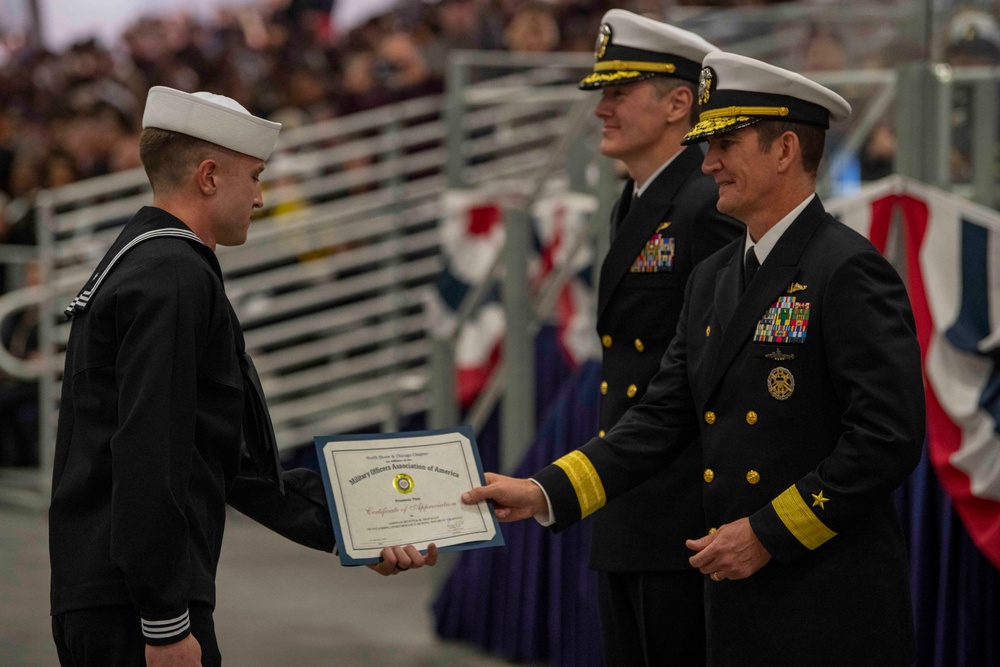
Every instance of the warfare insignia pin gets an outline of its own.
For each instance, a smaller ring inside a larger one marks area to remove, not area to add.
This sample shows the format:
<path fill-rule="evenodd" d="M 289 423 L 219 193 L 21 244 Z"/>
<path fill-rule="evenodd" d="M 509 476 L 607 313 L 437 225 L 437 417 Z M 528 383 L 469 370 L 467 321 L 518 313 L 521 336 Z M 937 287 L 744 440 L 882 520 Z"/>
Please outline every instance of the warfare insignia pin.
<path fill-rule="evenodd" d="M 671 224 L 671 222 L 667 221 L 662 223 L 656 228 L 655 232 L 659 232 L 668 228 Z"/>
<path fill-rule="evenodd" d="M 777 361 L 792 360 L 795 358 L 794 354 L 787 354 L 782 352 L 780 348 L 776 348 L 774 352 L 769 353 L 764 356 Z"/>
<path fill-rule="evenodd" d="M 799 291 L 805 290 L 808 287 L 805 285 L 803 285 L 796 282 L 792 282 L 786 290 L 786 294 L 792 294 Z"/>
<path fill-rule="evenodd" d="M 698 94 L 698 100 L 701 105 L 707 104 L 711 95 L 711 86 L 713 81 L 714 73 L 712 69 L 707 66 L 700 71 Z"/>
<path fill-rule="evenodd" d="M 810 302 L 797 302 L 796 297 L 784 296 L 771 305 L 758 322 L 754 333 L 753 342 L 760 343 L 780 343 L 784 344 L 799 343 L 804 343 L 806 338 L 811 306 Z"/>
<path fill-rule="evenodd" d="M 393 483 L 394 488 L 400 493 L 405 495 L 411 493 L 414 489 L 414 481 L 408 474 L 402 473 L 395 476 Z"/>
<path fill-rule="evenodd" d="M 599 33 L 596 41 L 594 54 L 596 59 L 602 58 L 606 52 L 608 46 L 610 42 L 612 34 L 611 26 L 605 23 L 600 26 Z"/>
<path fill-rule="evenodd" d="M 778 400 L 786 400 L 793 394 L 795 386 L 795 381 L 793 375 L 788 369 L 779 366 L 774 368 L 767 377 L 768 390 L 771 396 Z"/>
<path fill-rule="evenodd" d="M 664 237 L 658 229 L 646 242 L 643 249 L 635 259 L 630 269 L 630 273 L 649 273 L 672 270 L 675 253 L 675 239 L 671 237 Z"/>

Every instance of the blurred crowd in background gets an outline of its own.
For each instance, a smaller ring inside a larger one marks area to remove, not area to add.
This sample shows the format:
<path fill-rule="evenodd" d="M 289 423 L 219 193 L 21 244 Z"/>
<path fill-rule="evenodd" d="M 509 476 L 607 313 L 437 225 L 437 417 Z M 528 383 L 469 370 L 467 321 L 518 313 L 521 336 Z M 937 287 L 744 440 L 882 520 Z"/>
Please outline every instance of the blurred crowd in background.
<path fill-rule="evenodd" d="M 188 91 L 207 90 L 234 98 L 252 112 L 280 122 L 290 128 L 371 109 L 381 105 L 444 91 L 448 52 L 454 49 L 506 50 L 516 52 L 591 52 L 603 13 L 614 6 L 662 17 L 665 5 L 675 10 L 781 4 L 764 0 L 704 0 L 661 3 L 656 0 L 401 0 L 392 10 L 345 31 L 331 21 L 330 0 L 257 0 L 257 4 L 235 4 L 204 21 L 182 13 L 137 18 L 113 45 L 86 38 L 57 53 L 38 48 L 0 28 L 0 244 L 34 244 L 34 193 L 83 179 L 138 167 L 138 139 L 145 96 L 150 86 L 163 85 Z M 775 63 L 801 71 L 887 68 L 929 56 L 921 35 L 895 34 L 889 21 L 869 20 L 874 13 L 908 5 L 901 0 L 878 2 L 813 0 L 787 4 L 843 13 L 844 23 L 800 19 L 794 32 L 779 24 L 728 21 L 704 22 L 704 36 L 723 48 L 757 38 L 773 43 Z M 953 65 L 1000 65 L 1000 39 L 995 2 L 965 10 L 957 4 L 946 27 L 940 56 Z M 871 132 L 856 162 L 860 180 L 873 180 L 892 172 L 895 141 L 891 114 Z M 3 321 L 1 343 L 28 356 L 37 345 L 36 321 Z M 5 402 L 9 383 L 0 375 L 0 413 L 24 402 L 20 393 Z M 962 163 L 952 168 L 961 177 Z M 851 14 L 850 7 L 869 11 Z"/>
<path fill-rule="evenodd" d="M 455 49 L 591 52 L 601 17 L 608 8 L 624 4 L 615 0 L 441 0 L 435 4 L 411 0 L 344 33 L 331 23 L 329 9 L 296 0 L 269 0 L 264 4 L 236 6 L 219 11 L 212 21 L 199 21 L 186 14 L 142 17 L 124 31 L 120 43 L 109 47 L 92 38 L 55 53 L 7 40 L 0 50 L 0 242 L 30 243 L 32 232 L 17 223 L 24 218 L 33 190 L 139 166 L 137 142 L 146 91 L 154 84 L 190 91 L 207 90 L 233 97 L 250 110 L 293 127 L 443 90 L 448 51 Z M 821 22 L 811 26 L 791 65 L 806 71 L 895 66 L 901 59 L 922 57 L 919 46 L 902 42 L 871 57 L 862 46 L 866 35 L 857 35 L 857 43 Z M 955 59 L 996 64 L 1000 35 L 989 13 L 983 13 L 956 30 L 969 32 L 968 40 L 955 39 Z M 872 133 L 876 160 L 891 156 L 892 134 L 885 126 Z M 623 3 L 633 11 L 657 13 L 661 7 L 653 0 Z M 701 2 L 697 5 L 770 4 L 743 0 Z M 892 165 L 874 165 L 881 172 Z"/>

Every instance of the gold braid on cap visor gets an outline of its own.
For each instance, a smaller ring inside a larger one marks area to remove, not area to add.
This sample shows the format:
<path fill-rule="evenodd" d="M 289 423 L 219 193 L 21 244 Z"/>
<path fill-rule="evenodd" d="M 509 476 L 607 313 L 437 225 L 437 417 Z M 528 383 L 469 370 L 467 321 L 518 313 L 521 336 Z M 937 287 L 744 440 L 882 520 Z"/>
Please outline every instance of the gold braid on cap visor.
<path fill-rule="evenodd" d="M 711 120 L 719 118 L 742 116 L 787 116 L 789 112 L 788 107 L 748 106 L 731 106 L 702 112 L 698 118 L 702 121 Z"/>
<path fill-rule="evenodd" d="M 594 69 L 595 72 L 599 72 L 613 70 L 634 70 L 642 72 L 649 72 L 670 74 L 676 71 L 676 66 L 671 63 L 667 63 L 636 61 L 614 60 L 596 62 Z"/>
<path fill-rule="evenodd" d="M 622 72 L 599 73 L 595 72 L 589 75 L 580 82 L 580 85 L 586 85 L 596 83 L 602 83 L 615 82 L 632 79 L 644 76 L 648 78 L 652 74 L 636 71 L 620 71 Z"/>

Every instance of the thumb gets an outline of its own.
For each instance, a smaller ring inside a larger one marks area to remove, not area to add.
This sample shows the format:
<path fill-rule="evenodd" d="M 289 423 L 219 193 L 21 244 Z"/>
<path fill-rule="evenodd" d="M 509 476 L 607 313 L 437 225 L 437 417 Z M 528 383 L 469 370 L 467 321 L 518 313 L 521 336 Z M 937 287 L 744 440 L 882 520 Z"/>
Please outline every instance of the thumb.
<path fill-rule="evenodd" d="M 491 492 L 491 488 L 487 486 L 473 488 L 461 494 L 461 499 L 464 504 L 473 505 L 492 497 Z"/>
<path fill-rule="evenodd" d="M 715 540 L 715 533 L 711 533 L 697 539 L 688 539 L 685 543 L 688 549 L 700 552 Z"/>
<path fill-rule="evenodd" d="M 484 473 L 486 484 L 485 486 L 476 487 L 462 494 L 461 499 L 464 504 L 475 504 L 484 500 L 494 498 L 495 484 L 503 480 L 504 476 L 489 472 Z"/>

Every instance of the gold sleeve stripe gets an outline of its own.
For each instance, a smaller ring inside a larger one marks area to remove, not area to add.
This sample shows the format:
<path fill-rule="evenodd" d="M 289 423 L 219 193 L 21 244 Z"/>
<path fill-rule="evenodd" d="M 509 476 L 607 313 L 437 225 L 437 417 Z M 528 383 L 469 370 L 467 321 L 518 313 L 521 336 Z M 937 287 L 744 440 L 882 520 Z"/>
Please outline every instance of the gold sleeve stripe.
<path fill-rule="evenodd" d="M 577 450 L 557 459 L 554 464 L 562 469 L 567 475 L 576 493 L 581 512 L 581 518 L 586 517 L 606 504 L 606 494 L 599 476 L 593 465 L 585 455 Z"/>
<path fill-rule="evenodd" d="M 676 66 L 671 63 L 667 63 L 636 61 L 611 60 L 595 62 L 594 70 L 597 72 L 615 70 L 635 70 L 645 72 L 668 73 L 672 73 L 676 70 Z"/>
<path fill-rule="evenodd" d="M 837 534 L 829 528 L 815 515 L 802 498 L 794 484 L 771 502 L 779 518 L 793 535 L 805 546 L 813 551 Z"/>
<path fill-rule="evenodd" d="M 731 106 L 706 111 L 701 113 L 699 119 L 703 121 L 722 117 L 739 116 L 787 116 L 790 110 L 786 107 L 744 106 Z"/>

